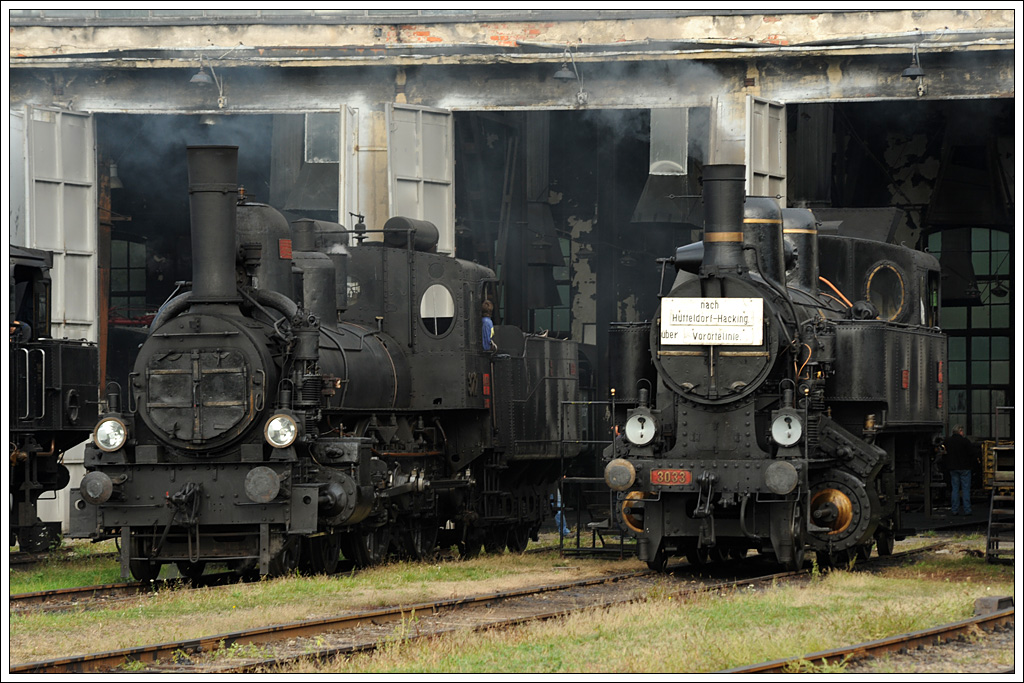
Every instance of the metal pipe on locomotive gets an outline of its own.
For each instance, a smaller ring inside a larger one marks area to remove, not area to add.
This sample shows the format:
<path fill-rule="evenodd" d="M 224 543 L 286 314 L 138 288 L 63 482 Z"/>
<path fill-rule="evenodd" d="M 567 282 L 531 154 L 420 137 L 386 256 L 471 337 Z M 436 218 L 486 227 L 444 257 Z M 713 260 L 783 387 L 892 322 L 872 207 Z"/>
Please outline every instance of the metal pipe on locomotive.
<path fill-rule="evenodd" d="M 677 275 L 670 292 L 662 297 L 650 331 L 647 350 L 650 372 L 637 370 L 626 380 L 637 387 L 638 405 L 628 412 L 621 433 L 606 452 L 605 482 L 620 495 L 622 521 L 638 539 L 639 558 L 662 570 L 670 556 L 685 555 L 694 565 L 757 550 L 792 568 L 803 565 L 806 548 L 815 551 L 821 564 L 836 565 L 870 552 L 876 541 L 879 554 L 888 554 L 904 532 L 900 517 L 904 483 L 928 464 L 933 444 L 945 425 L 944 386 L 945 337 L 937 328 L 939 265 L 933 256 L 907 248 L 861 239 L 821 234 L 809 209 L 780 209 L 774 199 L 744 197 L 744 166 L 724 165 L 704 168 L 704 241 L 680 248 L 665 262 L 675 264 Z M 611 356 L 634 357 L 636 349 L 612 349 Z"/>
<path fill-rule="evenodd" d="M 361 566 L 381 561 L 392 548 L 410 557 L 425 557 L 437 544 L 458 545 L 464 553 L 524 548 L 547 514 L 547 497 L 559 475 L 560 458 L 574 455 L 559 442 L 561 404 L 578 396 L 577 344 L 529 336 L 510 326 L 495 327 L 499 356 L 481 347 L 479 311 L 492 270 L 436 252 L 437 228 L 425 221 L 396 217 L 385 223 L 382 241 L 362 243 L 366 228 L 355 226 L 360 245 L 348 245 L 349 232 L 339 224 L 302 219 L 291 224 L 270 206 L 237 199 L 237 147 L 189 147 L 193 269 L 192 290 L 167 302 L 155 319 L 130 376 L 127 405 L 112 391 L 86 454 L 87 475 L 72 496 L 74 536 L 119 535 L 123 576 L 152 579 L 164 563 L 175 563 L 186 576 L 200 574 L 208 561 L 225 562 L 240 573 L 281 574 L 301 565 L 312 571 L 334 572 L 341 553 Z"/>

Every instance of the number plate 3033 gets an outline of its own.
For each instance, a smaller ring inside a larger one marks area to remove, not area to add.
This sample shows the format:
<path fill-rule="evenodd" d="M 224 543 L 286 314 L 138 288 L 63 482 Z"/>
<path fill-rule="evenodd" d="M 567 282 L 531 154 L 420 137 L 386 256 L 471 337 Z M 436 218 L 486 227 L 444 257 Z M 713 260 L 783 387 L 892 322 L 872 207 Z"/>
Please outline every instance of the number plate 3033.
<path fill-rule="evenodd" d="M 656 469 L 650 471 L 650 479 L 652 484 L 659 485 L 689 485 L 693 479 L 690 471 L 681 469 Z"/>

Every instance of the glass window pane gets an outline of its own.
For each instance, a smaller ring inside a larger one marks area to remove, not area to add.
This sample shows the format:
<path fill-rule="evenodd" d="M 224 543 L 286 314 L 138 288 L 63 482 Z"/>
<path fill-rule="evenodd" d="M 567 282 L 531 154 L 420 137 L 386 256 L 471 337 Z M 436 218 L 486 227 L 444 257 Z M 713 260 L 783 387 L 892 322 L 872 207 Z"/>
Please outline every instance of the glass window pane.
<path fill-rule="evenodd" d="M 990 436 L 990 430 L 991 416 L 988 414 L 982 414 L 974 413 L 972 417 L 968 431 L 969 436 L 984 438 Z"/>
<path fill-rule="evenodd" d="M 547 309 L 536 309 L 534 312 L 534 332 L 540 332 L 544 330 L 549 330 L 551 327 L 551 312 Z"/>
<path fill-rule="evenodd" d="M 998 251 L 1008 251 L 1010 246 L 1010 234 L 1007 232 L 994 230 L 990 233 L 991 239 L 991 248 L 993 252 Z"/>
<path fill-rule="evenodd" d="M 990 309 L 986 306 L 977 306 L 971 309 L 971 327 L 976 329 L 981 328 L 986 329 L 990 327 Z"/>
<path fill-rule="evenodd" d="M 962 337 L 948 337 L 948 360 L 966 360 L 966 338 Z"/>
<path fill-rule="evenodd" d="M 990 392 L 986 389 L 981 390 L 972 390 L 972 402 L 971 407 L 973 413 L 991 412 Z"/>
<path fill-rule="evenodd" d="M 1011 378 L 1011 367 L 1009 361 L 994 361 L 991 363 L 992 369 L 992 378 L 993 383 L 1009 383 Z"/>
<path fill-rule="evenodd" d="M 962 361 L 951 361 L 949 364 L 949 383 L 955 385 L 966 384 L 967 380 L 966 371 L 966 362 Z"/>
<path fill-rule="evenodd" d="M 990 382 L 990 365 L 988 361 L 973 361 L 971 364 L 971 379 L 973 384 L 986 384 Z"/>
<path fill-rule="evenodd" d="M 126 267 L 127 265 L 127 243 L 122 240 L 113 240 L 111 243 L 111 268 Z"/>
<path fill-rule="evenodd" d="M 128 271 L 125 269 L 111 269 L 111 292 L 124 292 L 128 290 Z"/>
<path fill-rule="evenodd" d="M 971 245 L 972 251 L 988 251 L 990 247 L 990 230 L 985 228 L 974 228 L 971 232 Z"/>
<path fill-rule="evenodd" d="M 989 359 L 990 341 L 988 337 L 974 337 L 971 341 L 971 359 L 976 361 Z"/>
<path fill-rule="evenodd" d="M 966 413 L 967 409 L 967 394 L 966 390 L 950 390 L 949 395 L 949 410 L 952 423 L 952 413 Z"/>
<path fill-rule="evenodd" d="M 981 252 L 974 251 L 971 256 L 973 268 L 975 276 L 979 277 L 988 275 L 991 271 L 991 260 L 989 251 Z"/>
<path fill-rule="evenodd" d="M 927 246 L 928 251 L 937 257 L 941 252 L 942 237 L 940 232 L 936 232 L 928 235 Z"/>
<path fill-rule="evenodd" d="M 1010 341 L 1009 337 L 998 336 L 991 338 L 991 359 L 1005 360 L 1010 358 Z"/>
<path fill-rule="evenodd" d="M 567 308 L 559 308 L 554 311 L 554 323 L 553 328 L 560 332 L 569 332 L 569 312 Z"/>
<path fill-rule="evenodd" d="M 138 268 L 134 268 L 130 270 L 130 287 L 132 292 L 145 292 L 146 288 L 146 270 Z"/>
<path fill-rule="evenodd" d="M 129 265 L 135 267 L 144 267 L 146 258 L 146 248 L 145 243 L 139 242 L 134 242 L 130 244 L 130 253 L 129 255 L 130 261 Z"/>
<path fill-rule="evenodd" d="M 991 328 L 1006 328 L 1010 327 L 1010 305 L 997 305 L 991 307 Z"/>
<path fill-rule="evenodd" d="M 965 307 L 956 306 L 952 307 L 946 307 L 941 310 L 940 317 L 940 327 L 948 329 L 966 329 L 967 325 L 967 310 Z"/>

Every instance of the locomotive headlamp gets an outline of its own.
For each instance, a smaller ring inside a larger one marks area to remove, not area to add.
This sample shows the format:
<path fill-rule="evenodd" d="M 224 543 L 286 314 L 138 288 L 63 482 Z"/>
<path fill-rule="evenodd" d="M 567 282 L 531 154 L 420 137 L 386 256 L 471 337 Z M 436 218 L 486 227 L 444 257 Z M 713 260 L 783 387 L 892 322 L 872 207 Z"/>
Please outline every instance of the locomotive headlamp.
<path fill-rule="evenodd" d="M 96 426 L 93 433 L 93 438 L 96 446 L 105 452 L 112 452 L 118 450 L 126 443 L 128 432 L 126 425 L 120 418 L 114 417 L 104 417 Z"/>
<path fill-rule="evenodd" d="M 293 444 L 297 438 L 299 433 L 298 426 L 295 418 L 288 414 L 280 413 L 270 418 L 266 424 L 264 431 L 266 441 L 275 448 L 285 448 Z"/>
<path fill-rule="evenodd" d="M 802 435 L 802 422 L 798 414 L 790 412 L 784 412 L 775 417 L 771 426 L 771 434 L 774 441 L 781 446 L 786 447 L 792 446 L 798 442 Z"/>
<path fill-rule="evenodd" d="M 638 446 L 646 446 L 655 438 L 657 430 L 657 424 L 654 418 L 650 412 L 643 409 L 639 409 L 627 419 L 624 430 L 627 440 L 631 443 Z"/>

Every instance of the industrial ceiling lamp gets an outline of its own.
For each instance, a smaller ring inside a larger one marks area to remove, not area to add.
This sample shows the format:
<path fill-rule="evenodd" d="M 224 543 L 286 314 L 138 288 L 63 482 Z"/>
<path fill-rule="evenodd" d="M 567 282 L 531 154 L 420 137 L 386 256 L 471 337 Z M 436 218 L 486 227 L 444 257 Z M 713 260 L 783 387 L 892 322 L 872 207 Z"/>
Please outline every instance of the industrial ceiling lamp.
<path fill-rule="evenodd" d="M 576 78 L 575 74 L 568 67 L 568 63 L 563 62 L 560 69 L 554 74 L 553 78 L 559 80 L 575 80 Z"/>
<path fill-rule="evenodd" d="M 919 63 L 917 44 L 915 45 L 913 51 L 912 62 L 902 73 L 902 77 L 911 79 L 912 81 L 924 76 L 925 74 Z"/>
<path fill-rule="evenodd" d="M 110 189 L 123 189 L 124 187 L 123 183 L 118 175 L 118 167 L 117 163 L 111 163 L 110 167 L 109 184 Z"/>
<path fill-rule="evenodd" d="M 223 90 L 223 80 L 217 77 L 212 65 L 207 58 L 206 62 L 209 67 L 210 73 L 206 73 L 205 67 L 203 65 L 204 56 L 200 53 L 200 67 L 198 72 L 191 77 L 190 83 L 202 86 L 206 86 L 212 84 L 216 86 L 218 91 L 218 107 L 223 109 L 226 105 L 226 100 Z"/>
<path fill-rule="evenodd" d="M 581 78 L 573 56 L 569 48 L 567 46 L 564 55 L 569 61 L 563 61 L 560 69 L 554 74 L 553 78 L 557 80 L 572 80 L 575 78 L 579 85 L 579 89 L 576 95 L 576 100 L 577 106 L 584 106 L 588 100 L 588 94 L 583 88 Z M 569 63 L 572 67 L 572 71 L 569 70 Z"/>

